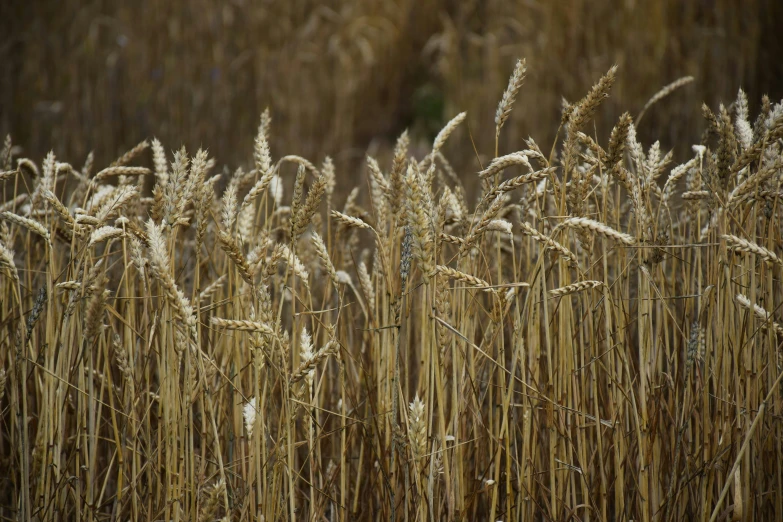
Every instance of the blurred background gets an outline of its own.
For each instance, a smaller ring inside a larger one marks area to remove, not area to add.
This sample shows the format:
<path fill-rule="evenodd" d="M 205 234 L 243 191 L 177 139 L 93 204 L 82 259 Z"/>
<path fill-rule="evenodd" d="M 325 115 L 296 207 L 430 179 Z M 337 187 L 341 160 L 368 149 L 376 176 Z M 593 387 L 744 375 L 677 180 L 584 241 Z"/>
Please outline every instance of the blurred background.
<path fill-rule="evenodd" d="M 264 0 L 4 1 L 0 10 L 0 133 L 11 133 L 24 154 L 38 160 L 51 148 L 62 159 L 80 165 L 89 150 L 95 150 L 97 166 L 103 165 L 144 138 L 157 136 L 168 149 L 207 147 L 220 164 L 236 165 L 249 162 L 260 113 L 268 106 L 273 116 L 272 150 L 275 157 L 296 152 L 318 162 L 328 153 L 342 169 L 354 169 L 367 151 L 383 154 L 406 127 L 420 147 L 426 146 L 443 123 L 462 110 L 468 111 L 468 122 L 449 143 L 446 154 L 460 168 L 474 170 L 478 165 L 472 142 L 482 161 L 494 152 L 494 111 L 518 57 L 527 58 L 528 74 L 501 142 L 501 153 L 523 149 L 522 139 L 532 135 L 544 150 L 549 150 L 559 123 L 562 100 L 577 101 L 612 64 L 619 64 L 617 83 L 591 130 L 603 140 L 623 110 L 636 115 L 649 98 L 665 84 L 689 74 L 696 79 L 647 113 L 638 132 L 646 145 L 656 139 L 682 157 L 701 136 L 700 104 L 732 103 L 740 86 L 747 91 L 754 112 L 765 92 L 776 102 L 783 96 L 783 40 L 778 33 L 783 22 L 783 2 L 776 0 L 557 0 Z"/>

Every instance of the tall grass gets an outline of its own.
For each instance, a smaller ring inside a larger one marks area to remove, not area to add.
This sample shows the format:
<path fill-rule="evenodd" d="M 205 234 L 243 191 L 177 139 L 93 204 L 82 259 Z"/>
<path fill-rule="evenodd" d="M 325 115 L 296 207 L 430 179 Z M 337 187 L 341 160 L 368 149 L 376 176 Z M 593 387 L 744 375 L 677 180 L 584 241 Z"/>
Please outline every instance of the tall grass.
<path fill-rule="evenodd" d="M 0 344 L 0 449 L 4 470 L 0 517 L 21 520 L 656 520 L 772 520 L 783 516 L 783 437 L 780 433 L 783 320 L 781 210 L 783 107 L 764 98 L 759 115 L 751 115 L 743 91 L 730 106 L 703 107 L 707 128 L 702 141 L 678 164 L 658 142 L 641 144 L 631 114 L 622 115 L 605 144 L 592 136 L 592 116 L 612 91 L 617 69 L 612 68 L 579 100 L 564 107 L 556 145 L 548 152 L 529 138 L 521 151 L 502 150 L 502 122 L 526 101 L 519 68 L 496 110 L 495 160 L 458 176 L 444 155 L 446 141 L 469 146 L 461 113 L 436 135 L 431 149 L 416 157 L 404 132 L 388 164 L 368 157 L 364 180 L 336 170 L 330 158 L 319 163 L 269 147 L 275 124 L 264 112 L 247 166 L 221 172 L 206 151 L 169 150 L 157 140 L 143 142 L 100 171 L 89 156 L 84 165 L 67 164 L 49 153 L 40 164 L 15 156 L 9 138 L 0 157 L 7 194 L 0 213 Z M 354 186 L 343 206 L 337 204 L 335 190 Z M 462 181 L 474 178 L 480 193 L 467 192 Z"/>

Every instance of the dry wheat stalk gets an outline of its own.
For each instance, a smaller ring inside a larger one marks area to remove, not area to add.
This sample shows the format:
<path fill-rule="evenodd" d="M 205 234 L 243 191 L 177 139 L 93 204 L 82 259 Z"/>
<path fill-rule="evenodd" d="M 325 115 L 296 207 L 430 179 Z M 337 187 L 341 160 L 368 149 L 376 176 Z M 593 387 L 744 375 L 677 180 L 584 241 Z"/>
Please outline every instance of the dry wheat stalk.
<path fill-rule="evenodd" d="M 48 244 L 51 244 L 51 237 L 49 232 L 45 226 L 36 221 L 13 213 L 8 211 L 0 212 L 0 217 L 12 223 L 20 226 L 43 237 Z"/>
<path fill-rule="evenodd" d="M 568 122 L 569 132 L 575 136 L 576 131 L 582 128 L 585 123 L 591 119 L 601 102 L 606 98 L 615 80 L 617 65 L 611 67 L 607 73 L 593 86 L 588 94 L 581 100 L 572 106 Z"/>
<path fill-rule="evenodd" d="M 248 438 L 252 439 L 256 419 L 257 411 L 256 402 L 256 398 L 252 397 L 245 405 L 243 408 L 243 416 L 245 424 L 245 427 L 248 433 Z"/>
<path fill-rule="evenodd" d="M 495 117 L 496 135 L 498 135 L 501 129 L 511 113 L 513 106 L 525 76 L 526 68 L 526 63 L 524 59 L 517 60 L 517 62 L 506 89 L 497 108 Z"/>
<path fill-rule="evenodd" d="M 744 91 L 740 88 L 738 92 L 738 96 L 735 105 L 735 110 L 736 114 L 735 121 L 735 132 L 743 150 L 749 149 L 753 142 L 753 132 L 749 120 L 748 101 Z"/>
<path fill-rule="evenodd" d="M 112 226 L 103 226 L 96 229 L 91 233 L 89 244 L 91 246 L 97 243 L 105 241 L 114 238 L 120 237 L 124 234 L 123 230 Z"/>
<path fill-rule="evenodd" d="M 768 263 L 773 263 L 783 265 L 783 261 L 773 252 L 751 241 L 729 234 L 725 234 L 720 236 L 722 240 L 726 241 L 728 248 L 736 251 L 754 254 Z"/>
<path fill-rule="evenodd" d="M 177 286 L 171 273 L 170 262 L 165 240 L 160 226 L 149 220 L 147 226 L 147 232 L 149 239 L 150 262 L 153 274 L 163 286 L 167 298 L 175 308 L 177 318 L 184 322 L 193 334 L 196 326 L 196 319 L 189 301 Z"/>
<path fill-rule="evenodd" d="M 364 262 L 359 262 L 357 269 L 360 286 L 367 302 L 367 307 L 370 311 L 375 309 L 375 293 L 369 273 Z"/>
<path fill-rule="evenodd" d="M 329 356 L 336 353 L 338 349 L 338 344 L 335 340 L 330 340 L 307 360 L 303 361 L 297 369 L 293 372 L 290 381 L 291 386 L 309 375 L 319 363 Z"/>
<path fill-rule="evenodd" d="M 479 278 L 474 276 L 443 265 L 435 265 L 435 272 L 449 278 L 460 281 L 478 289 L 482 289 L 487 292 L 491 293 L 495 292 L 489 283 Z"/>
<path fill-rule="evenodd" d="M 637 126 L 645 113 L 651 106 L 663 99 L 679 88 L 690 83 L 695 79 L 691 76 L 685 76 L 665 86 L 654 95 L 650 99 L 645 105 L 637 117 L 635 123 Z"/>
<path fill-rule="evenodd" d="M 547 178 L 554 173 L 555 169 L 553 168 L 546 168 L 541 170 L 521 175 L 503 182 L 485 196 L 485 200 L 490 200 L 496 197 L 500 194 L 512 191 L 528 183 L 537 182 Z"/>
<path fill-rule="evenodd" d="M 779 173 L 783 166 L 783 162 L 779 161 L 774 161 L 773 163 L 765 166 L 757 171 L 746 179 L 733 190 L 729 195 L 727 206 L 735 205 L 757 188 L 762 186 L 766 181 L 774 175 Z"/>
<path fill-rule="evenodd" d="M 212 522 L 215 518 L 221 500 L 224 496 L 226 486 L 224 480 L 220 479 L 209 489 L 206 501 L 203 503 L 201 511 L 198 518 L 198 522 Z"/>
<path fill-rule="evenodd" d="M 140 176 L 150 174 L 150 170 L 144 167 L 113 166 L 104 169 L 97 173 L 93 180 L 94 183 L 99 183 L 105 180 L 106 178 L 116 176 Z"/>
<path fill-rule="evenodd" d="M 240 207 L 244 208 L 250 205 L 253 201 L 266 192 L 276 174 L 276 170 L 270 169 L 263 173 L 260 179 L 256 182 L 245 196 Z M 277 199 L 273 194 L 273 199 Z"/>
<path fill-rule="evenodd" d="M 676 167 L 672 170 L 663 188 L 663 202 L 668 205 L 668 202 L 672 194 L 676 184 L 689 170 L 696 167 L 699 162 L 698 155 L 687 162 Z"/>
<path fill-rule="evenodd" d="M 628 234 L 620 232 L 600 222 L 587 218 L 576 217 L 569 218 L 562 222 L 558 227 L 563 227 L 587 230 L 600 234 L 615 241 L 622 243 L 628 246 L 634 246 L 636 242 L 635 238 Z"/>
<path fill-rule="evenodd" d="M 391 199 L 391 188 L 387 179 L 383 174 L 377 161 L 372 157 L 368 155 L 366 158 L 366 162 L 372 178 L 387 199 Z"/>
<path fill-rule="evenodd" d="M 466 112 L 461 112 L 453 118 L 443 127 L 434 140 L 432 150 L 431 156 L 434 156 L 441 148 L 445 143 L 448 138 L 459 125 L 466 118 Z"/>
<path fill-rule="evenodd" d="M 253 273 L 243 253 L 232 237 L 227 232 L 221 231 L 218 235 L 221 248 L 231 260 L 237 268 L 240 275 L 245 282 L 252 287 L 254 286 Z"/>
<path fill-rule="evenodd" d="M 312 338 L 306 328 L 303 326 L 299 340 L 300 342 L 300 359 L 304 367 L 314 358 Z M 309 386 L 312 386 L 314 375 L 314 364 L 306 373 L 304 378 Z"/>
<path fill-rule="evenodd" d="M 330 215 L 342 224 L 348 227 L 353 227 L 372 230 L 372 227 L 361 219 L 347 215 L 335 210 L 332 210 Z"/>
<path fill-rule="evenodd" d="M 327 248 L 321 236 L 317 232 L 313 232 L 311 239 L 317 256 L 320 260 L 324 269 L 329 276 L 336 290 L 338 289 L 339 283 L 336 271 L 327 250 Z"/>
<path fill-rule="evenodd" d="M 62 291 L 75 291 L 80 289 L 83 285 L 78 281 L 64 281 L 55 285 L 55 288 Z"/>
<path fill-rule="evenodd" d="M 554 297 L 561 297 L 578 292 L 599 287 L 603 285 L 603 281 L 583 281 L 575 283 L 549 291 L 550 295 Z"/>
<path fill-rule="evenodd" d="M 7 378 L 7 373 L 5 369 L 4 368 L 0 368 L 0 400 L 1 402 L 4 396 Z"/>
<path fill-rule="evenodd" d="M 114 190 L 103 200 L 99 206 L 90 208 L 94 216 L 101 224 L 118 215 L 122 208 L 138 196 L 138 189 L 134 186 L 120 186 Z"/>
<path fill-rule="evenodd" d="M 537 241 L 544 244 L 547 250 L 553 250 L 565 258 L 573 265 L 578 267 L 578 260 L 575 254 L 561 244 L 550 237 L 540 232 L 526 222 L 522 222 L 520 225 L 522 232 L 530 236 Z"/>
<path fill-rule="evenodd" d="M 27 158 L 21 158 L 17 160 L 17 170 L 20 172 L 26 172 L 29 176 L 33 178 L 37 178 L 40 176 L 38 168 L 33 161 Z"/>
<path fill-rule="evenodd" d="M 465 240 L 462 238 L 444 233 L 440 233 L 438 238 L 442 241 L 459 246 L 461 246 L 464 244 Z"/>
<path fill-rule="evenodd" d="M 149 143 L 147 140 L 143 140 L 114 161 L 109 167 L 117 167 L 126 165 L 132 161 L 136 157 L 144 151 L 149 147 Z"/>
<path fill-rule="evenodd" d="M 401 207 L 401 202 L 404 195 L 404 178 L 406 171 L 405 165 L 406 165 L 409 143 L 408 133 L 406 129 L 399 137 L 395 145 L 394 154 L 390 176 L 390 185 L 392 210 L 395 215 L 399 214 Z"/>
<path fill-rule="evenodd" d="M 166 185 L 169 179 L 168 167 L 165 150 L 160 142 L 157 138 L 153 138 L 151 146 L 153 154 L 153 161 L 156 179 L 159 184 Z"/>
<path fill-rule="evenodd" d="M 235 222 L 237 214 L 237 183 L 229 183 L 222 197 L 221 220 L 222 227 L 227 231 L 231 231 Z"/>
<path fill-rule="evenodd" d="M 490 221 L 485 230 L 489 232 L 491 231 L 498 232 L 506 234 L 512 234 L 512 225 L 509 221 L 502 219 L 494 219 Z"/>
<path fill-rule="evenodd" d="M 41 196 L 52 205 L 52 207 L 65 223 L 69 225 L 73 229 L 78 229 L 76 222 L 70 212 L 54 193 L 47 189 L 43 189 L 41 192 Z"/>
<path fill-rule="evenodd" d="M 306 286 L 309 286 L 309 274 L 301 260 L 293 253 L 287 245 L 279 243 L 274 245 L 272 256 L 272 259 L 283 260 L 288 264 L 294 274 L 301 279 Z M 274 265 L 273 261 L 270 265 Z"/>
<path fill-rule="evenodd" d="M 510 154 L 494 158 L 488 167 L 478 173 L 479 178 L 485 179 L 501 172 L 507 168 L 517 165 L 525 166 L 531 173 L 533 169 L 526 154 L 522 152 L 516 152 Z"/>
<path fill-rule="evenodd" d="M 695 201 L 709 199 L 712 197 L 712 192 L 705 190 L 697 190 L 693 191 L 688 191 L 681 193 L 681 199 L 689 201 Z"/>
<path fill-rule="evenodd" d="M 14 252 L 6 247 L 1 241 L 0 243 L 0 270 L 4 271 L 14 282 L 19 282 L 18 272 L 14 260 Z"/>
<path fill-rule="evenodd" d="M 300 156 L 296 155 L 288 155 L 281 158 L 277 163 L 275 170 L 279 170 L 279 167 L 282 163 L 287 162 L 295 163 L 304 168 L 308 171 L 312 172 L 313 174 L 317 174 L 318 172 L 317 168 L 308 160 Z"/>
<path fill-rule="evenodd" d="M 272 165 L 271 154 L 268 139 L 268 127 L 265 131 L 265 123 L 262 116 L 262 122 L 259 126 L 258 132 L 254 144 L 254 157 L 255 167 L 258 174 L 265 176 L 272 170 L 271 165 Z"/>
<path fill-rule="evenodd" d="M 216 279 L 206 287 L 200 292 L 198 297 L 197 302 L 202 305 L 210 299 L 223 285 L 226 282 L 227 276 L 226 274 L 222 274 L 219 278 Z"/>
<path fill-rule="evenodd" d="M 409 427 L 408 434 L 414 459 L 419 459 L 427 453 L 426 449 L 427 445 L 427 431 L 426 408 L 424 403 L 417 394 L 414 399 L 410 404 L 409 409 Z"/>
<path fill-rule="evenodd" d="M 261 322 L 248 320 L 227 319 L 215 317 L 211 317 L 211 322 L 214 326 L 231 330 L 250 332 L 256 332 L 268 335 L 274 335 L 274 331 L 266 324 Z"/>
<path fill-rule="evenodd" d="M 304 203 L 295 221 L 293 232 L 294 241 L 300 235 L 311 222 L 320 204 L 325 193 L 328 178 L 323 175 L 319 175 L 315 182 L 311 186 Z"/>
<path fill-rule="evenodd" d="M 766 329 L 770 328 L 779 335 L 783 337 L 783 328 L 777 323 L 772 320 L 772 314 L 760 306 L 755 303 L 751 304 L 750 299 L 746 296 L 742 294 L 736 294 L 735 299 L 738 304 L 742 307 L 753 312 L 762 322 L 762 328 Z"/>

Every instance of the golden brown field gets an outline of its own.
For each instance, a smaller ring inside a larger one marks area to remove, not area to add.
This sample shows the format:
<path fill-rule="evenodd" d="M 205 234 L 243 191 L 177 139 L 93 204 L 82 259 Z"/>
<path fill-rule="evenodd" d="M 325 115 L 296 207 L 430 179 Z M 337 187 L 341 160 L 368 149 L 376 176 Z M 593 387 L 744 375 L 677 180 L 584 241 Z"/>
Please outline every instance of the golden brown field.
<path fill-rule="evenodd" d="M 534 55 L 511 61 L 510 75 L 472 95 L 445 96 L 446 124 L 419 115 L 407 130 L 371 128 L 379 139 L 358 140 L 358 122 L 382 117 L 373 112 L 297 137 L 283 111 L 363 107 L 359 100 L 287 99 L 274 110 L 233 110 L 240 120 L 217 148 L 236 160 L 227 163 L 208 147 L 188 146 L 199 134 L 147 139 L 103 161 L 123 138 L 110 120 L 103 141 L 99 130 L 55 126 L 48 137 L 32 123 L 21 134 L 34 142 L 57 138 L 70 157 L 51 152 L 32 157 L 9 136 L 0 147 L 0 457 L 0 520 L 155 521 L 391 520 L 583 521 L 776 520 L 783 515 L 783 103 L 731 87 L 732 98 L 694 102 L 703 82 L 688 75 L 652 89 L 628 112 L 613 111 L 635 71 L 611 63 L 567 97 L 550 108 L 526 96 L 529 70 L 546 70 Z M 369 151 L 360 164 L 323 155 L 324 149 L 362 145 Z M 522 135 L 532 114 L 544 139 Z M 80 152 L 85 139 L 94 139 L 97 154 Z M 468 99 L 467 114 L 453 103 Z"/>

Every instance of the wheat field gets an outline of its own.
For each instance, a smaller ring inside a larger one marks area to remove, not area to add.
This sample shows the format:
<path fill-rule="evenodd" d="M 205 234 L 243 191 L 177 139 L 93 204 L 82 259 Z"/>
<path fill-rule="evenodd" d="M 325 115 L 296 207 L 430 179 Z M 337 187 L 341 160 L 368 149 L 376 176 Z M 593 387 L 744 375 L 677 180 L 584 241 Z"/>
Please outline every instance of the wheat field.
<path fill-rule="evenodd" d="M 418 158 L 404 132 L 388 158 L 367 157 L 362 173 L 338 172 L 330 158 L 310 159 L 270 148 L 275 125 L 266 111 L 244 166 L 226 169 L 204 149 L 194 152 L 150 137 L 108 165 L 68 163 L 51 153 L 41 159 L 19 158 L 9 136 L 0 155 L 5 197 L 0 209 L 0 465 L 6 470 L 0 498 L 1 520 L 166 521 L 530 520 L 579 521 L 775 520 L 783 516 L 783 365 L 782 105 L 763 98 L 759 114 L 750 114 L 745 93 L 719 107 L 702 106 L 705 132 L 688 157 L 676 159 L 657 142 L 640 143 L 635 129 L 660 101 L 691 81 L 686 77 L 661 89 L 638 115 L 622 114 L 604 144 L 594 136 L 594 117 L 621 71 L 613 67 L 578 101 L 564 105 L 554 144 L 544 149 L 530 137 L 514 150 L 501 150 L 503 129 L 523 89 L 527 63 L 519 60 L 495 113 L 494 159 L 472 171 L 457 172 L 444 153 L 446 141 L 471 149 L 465 113 L 456 114 Z"/>

